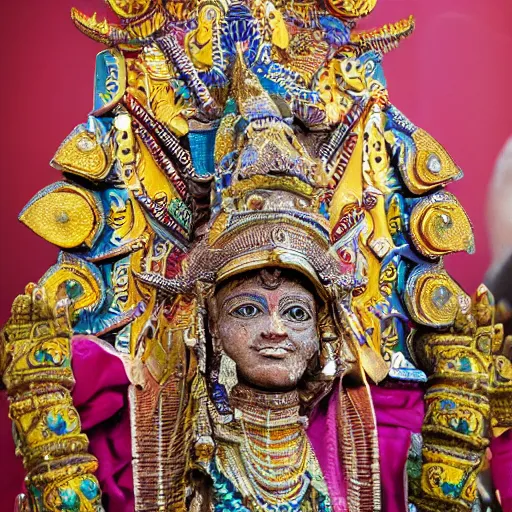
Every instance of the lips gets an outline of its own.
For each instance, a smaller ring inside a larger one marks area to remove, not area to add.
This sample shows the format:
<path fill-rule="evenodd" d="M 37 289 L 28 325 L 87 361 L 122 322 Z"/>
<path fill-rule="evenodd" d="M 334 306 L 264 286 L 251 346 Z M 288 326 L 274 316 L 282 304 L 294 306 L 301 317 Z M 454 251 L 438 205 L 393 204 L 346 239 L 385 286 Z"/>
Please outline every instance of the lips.
<path fill-rule="evenodd" d="M 295 348 L 290 344 L 280 344 L 278 345 L 266 345 L 258 347 L 254 347 L 258 354 L 264 357 L 272 358 L 277 359 L 283 359 L 289 354 L 295 351 Z"/>

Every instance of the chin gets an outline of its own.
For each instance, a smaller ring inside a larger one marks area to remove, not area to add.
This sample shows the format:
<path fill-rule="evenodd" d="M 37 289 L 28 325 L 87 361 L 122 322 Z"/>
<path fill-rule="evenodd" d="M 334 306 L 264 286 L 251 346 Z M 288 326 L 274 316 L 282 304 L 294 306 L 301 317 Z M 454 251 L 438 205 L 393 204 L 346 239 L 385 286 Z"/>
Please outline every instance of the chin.
<path fill-rule="evenodd" d="M 299 371 L 288 364 L 283 364 L 283 361 L 277 360 L 266 360 L 265 365 L 255 367 L 246 378 L 248 383 L 264 390 L 280 391 L 278 390 L 287 391 L 296 388 L 299 380 L 304 372 L 304 368 Z"/>

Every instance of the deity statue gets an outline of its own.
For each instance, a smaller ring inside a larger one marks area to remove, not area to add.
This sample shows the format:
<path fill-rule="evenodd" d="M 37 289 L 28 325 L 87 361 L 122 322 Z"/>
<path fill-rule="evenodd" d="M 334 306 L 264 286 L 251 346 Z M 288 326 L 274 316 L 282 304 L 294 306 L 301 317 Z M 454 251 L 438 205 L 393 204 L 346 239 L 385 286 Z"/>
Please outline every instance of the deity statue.
<path fill-rule="evenodd" d="M 27 470 L 26 491 L 18 497 L 18 511 L 250 512 L 467 511 L 499 505 L 480 483 L 490 445 L 496 472 L 507 472 L 506 452 L 512 445 L 512 365 L 493 297 L 483 285 L 471 299 L 443 268 L 445 254 L 475 250 L 471 224 L 459 201 L 444 188 L 462 174 L 445 149 L 390 103 L 382 68 L 383 56 L 413 32 L 413 18 L 367 32 L 356 32 L 356 20 L 371 13 L 377 0 L 307 0 L 277 2 L 254 0 L 107 0 L 120 24 L 112 24 L 72 9 L 72 20 L 83 33 L 108 47 L 97 56 L 94 108 L 86 123 L 77 126 L 58 149 L 51 164 L 63 173 L 63 179 L 39 192 L 20 213 L 20 221 L 62 250 L 57 263 L 15 300 L 0 343 L 0 372 L 9 397 L 16 448 Z M 499 487 L 503 504 L 511 503 L 510 489 Z"/>

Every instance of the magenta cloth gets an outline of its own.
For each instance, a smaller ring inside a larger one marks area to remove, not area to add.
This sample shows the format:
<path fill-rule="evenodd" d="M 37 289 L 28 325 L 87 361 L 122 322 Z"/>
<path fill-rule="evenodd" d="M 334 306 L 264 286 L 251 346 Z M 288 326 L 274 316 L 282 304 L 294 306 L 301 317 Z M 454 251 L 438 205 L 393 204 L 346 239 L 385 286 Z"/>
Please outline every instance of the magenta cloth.
<path fill-rule="evenodd" d="M 388 512 L 405 512 L 407 508 L 405 467 L 412 433 L 421 433 L 424 414 L 423 390 L 416 388 L 380 387 L 372 386 L 371 391 L 377 421 L 380 457 L 382 496 L 382 510 Z"/>
<path fill-rule="evenodd" d="M 512 430 L 509 430 L 501 436 L 491 441 L 491 451 L 492 455 L 491 466 L 493 481 L 500 494 L 503 512 L 512 512 Z"/>
<path fill-rule="evenodd" d="M 329 396 L 327 407 L 322 407 L 323 404 L 316 408 L 310 419 L 310 425 L 308 431 L 308 435 L 322 470 L 329 492 L 334 512 L 347 512 L 346 491 L 344 480 L 343 471 L 338 453 L 338 448 L 336 428 L 336 413 L 338 398 L 338 389 Z"/>
<path fill-rule="evenodd" d="M 80 415 L 83 431 L 89 436 L 90 450 L 99 460 L 99 467 L 97 474 L 103 493 L 103 504 L 107 512 L 128 512 L 134 510 L 130 425 L 128 394 L 129 381 L 122 362 L 116 355 L 106 350 L 87 337 L 74 336 L 72 347 L 72 363 L 76 384 L 72 394 L 74 403 Z"/>
<path fill-rule="evenodd" d="M 420 433 L 424 414 L 423 393 L 420 389 L 409 389 L 372 387 L 371 390 L 377 422 L 381 470 L 382 498 L 382 510 L 388 512 L 407 512 L 407 503 L 405 489 L 405 466 L 412 433 Z M 318 408 L 312 416 L 308 433 L 326 480 L 335 512 L 347 512 L 346 490 L 343 484 L 343 474 L 338 455 L 336 428 L 337 389 L 330 397 L 326 410 Z"/>

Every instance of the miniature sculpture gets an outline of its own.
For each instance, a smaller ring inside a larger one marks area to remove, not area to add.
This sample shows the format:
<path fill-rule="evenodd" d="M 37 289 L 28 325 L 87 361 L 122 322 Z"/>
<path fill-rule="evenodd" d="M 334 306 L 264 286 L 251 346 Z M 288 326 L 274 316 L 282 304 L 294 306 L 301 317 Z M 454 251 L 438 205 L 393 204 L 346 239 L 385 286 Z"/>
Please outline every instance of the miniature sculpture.
<path fill-rule="evenodd" d="M 14 301 L 12 315 L 3 331 L 0 368 L 9 397 L 16 445 L 27 472 L 26 493 L 19 496 L 19 511 L 111 511 L 110 483 L 101 474 L 102 458 L 88 443 L 72 392 L 81 358 L 78 343 L 109 356 L 126 373 L 134 502 L 121 509 L 142 511 L 369 512 L 381 510 L 382 496 L 408 472 L 408 492 L 402 504 L 418 511 L 469 511 L 480 501 L 477 484 L 491 438 L 505 435 L 512 426 L 512 363 L 502 349 L 503 337 L 490 293 L 482 286 L 472 300 L 442 267 L 445 254 L 475 250 L 471 225 L 458 200 L 444 188 L 463 174 L 443 147 L 390 103 L 382 68 L 383 57 L 414 31 L 412 18 L 368 32 L 357 32 L 356 20 L 371 13 L 377 0 L 305 0 L 278 2 L 255 0 L 107 0 L 120 22 L 115 25 L 73 10 L 72 21 L 87 36 L 108 46 L 97 57 L 94 109 L 86 123 L 77 126 L 58 149 L 51 164 L 63 172 L 63 180 L 43 189 L 21 212 L 20 221 L 62 250 L 55 266 Z M 419 394 L 425 409 L 422 434 L 413 436 L 407 467 L 384 484 L 387 461 L 380 456 L 373 388 Z M 99 369 L 87 368 L 91 386 L 99 384 Z"/>

